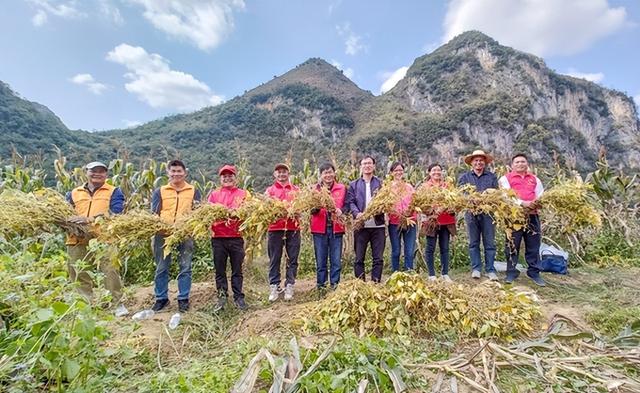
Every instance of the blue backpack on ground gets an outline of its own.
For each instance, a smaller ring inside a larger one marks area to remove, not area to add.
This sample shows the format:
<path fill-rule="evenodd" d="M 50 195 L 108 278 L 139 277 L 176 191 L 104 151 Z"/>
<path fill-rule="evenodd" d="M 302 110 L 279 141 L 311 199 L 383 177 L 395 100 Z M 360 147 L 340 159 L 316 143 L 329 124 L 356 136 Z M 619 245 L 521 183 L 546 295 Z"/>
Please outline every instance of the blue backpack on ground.
<path fill-rule="evenodd" d="M 566 256 L 566 252 L 553 253 L 552 246 L 541 250 L 540 270 L 543 272 L 549 272 L 563 275 L 568 273 L 568 260 Z"/>

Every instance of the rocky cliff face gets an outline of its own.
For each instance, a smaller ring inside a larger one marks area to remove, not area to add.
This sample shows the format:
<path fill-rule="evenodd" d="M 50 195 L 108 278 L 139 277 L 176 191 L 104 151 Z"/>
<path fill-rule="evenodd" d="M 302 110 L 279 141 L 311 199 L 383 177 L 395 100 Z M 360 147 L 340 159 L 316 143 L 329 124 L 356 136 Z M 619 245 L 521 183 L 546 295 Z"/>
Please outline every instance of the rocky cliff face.
<path fill-rule="evenodd" d="M 45 108 L 18 98 L 0 83 L 0 130 L 10 134 L 9 141 L 21 151 L 31 152 L 36 145 L 39 150 L 51 149 L 51 143 L 60 143 L 65 151 L 108 160 L 125 148 L 132 159 L 153 158 L 159 160 L 183 157 L 195 168 L 211 175 L 220 163 L 246 158 L 255 174 L 269 178 L 271 164 L 288 156 L 296 163 L 306 159 L 325 160 L 330 152 L 338 158 L 349 158 L 351 150 L 387 157 L 387 142 L 392 141 L 412 159 L 424 163 L 435 161 L 453 164 L 475 147 L 489 150 L 505 163 L 515 152 L 526 152 L 534 162 L 548 165 L 556 154 L 560 160 L 579 169 L 593 169 L 598 155 L 605 150 L 610 163 L 640 169 L 640 128 L 636 107 L 630 97 L 587 81 L 557 74 L 546 66 L 543 59 L 503 46 L 480 32 L 466 32 L 429 54 L 416 59 L 403 80 L 388 93 L 376 97 L 360 88 L 324 60 L 314 58 L 228 102 L 192 113 L 166 117 L 135 128 L 93 134 L 68 130 Z"/>
<path fill-rule="evenodd" d="M 431 152 L 443 158 L 452 152 L 471 148 L 476 145 L 495 152 L 503 158 L 520 151 L 528 152 L 535 161 L 549 160 L 555 151 L 568 163 L 581 168 L 592 167 L 599 153 L 605 150 L 611 162 L 640 168 L 640 125 L 636 108 L 631 98 L 587 81 L 557 74 L 548 68 L 541 59 L 500 45 L 492 39 L 478 32 L 467 32 L 457 37 L 431 54 L 416 59 L 406 76 L 389 94 L 417 116 L 425 118 L 444 117 L 450 120 L 446 125 L 447 132 L 431 145 Z M 426 131 L 415 127 L 411 131 L 419 134 Z M 430 152 L 428 146 L 421 154 Z"/>

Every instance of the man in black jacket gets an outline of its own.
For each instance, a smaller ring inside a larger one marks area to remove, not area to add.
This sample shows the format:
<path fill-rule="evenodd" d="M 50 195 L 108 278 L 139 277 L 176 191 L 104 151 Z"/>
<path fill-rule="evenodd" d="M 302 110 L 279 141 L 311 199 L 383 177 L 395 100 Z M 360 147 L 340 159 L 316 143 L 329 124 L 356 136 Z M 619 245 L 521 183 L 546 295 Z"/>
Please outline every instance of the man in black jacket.
<path fill-rule="evenodd" d="M 372 256 L 372 264 L 371 279 L 375 282 L 380 282 L 383 268 L 383 256 L 386 238 L 385 233 L 385 226 L 384 213 L 366 221 L 361 229 L 354 231 L 354 241 L 355 253 L 354 272 L 356 277 L 365 280 L 365 273 L 364 260 L 368 244 L 371 244 Z M 345 203 L 354 218 L 357 219 L 361 217 L 365 209 L 377 191 L 381 188 L 382 184 L 381 180 L 374 175 L 375 169 L 375 159 L 369 155 L 362 157 L 360 164 L 362 177 L 350 183 Z"/>

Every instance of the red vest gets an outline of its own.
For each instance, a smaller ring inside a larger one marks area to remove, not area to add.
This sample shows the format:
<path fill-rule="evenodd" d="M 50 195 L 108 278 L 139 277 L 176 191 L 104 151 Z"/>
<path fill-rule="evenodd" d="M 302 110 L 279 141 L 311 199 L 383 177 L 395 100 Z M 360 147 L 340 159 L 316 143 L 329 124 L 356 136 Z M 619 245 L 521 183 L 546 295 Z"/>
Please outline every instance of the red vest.
<path fill-rule="evenodd" d="M 277 182 L 276 181 L 273 185 L 267 188 L 266 193 L 269 197 L 280 200 L 291 202 L 294 198 L 296 193 L 299 189 L 298 187 L 289 183 L 285 184 L 284 186 Z M 271 224 L 268 229 L 270 231 L 283 231 L 281 230 L 294 231 L 299 230 L 298 220 L 282 218 Z"/>
<path fill-rule="evenodd" d="M 327 212 L 323 207 L 318 213 L 311 216 L 311 220 L 310 227 L 311 233 L 322 234 L 326 234 Z M 343 209 L 346 195 L 346 187 L 342 184 L 335 181 L 330 191 L 330 192 L 336 206 L 336 208 Z M 345 233 L 344 225 L 341 225 L 334 212 L 332 217 L 333 221 L 333 234 L 341 234 Z M 320 190 L 323 185 L 317 184 L 316 189 Z"/>
<path fill-rule="evenodd" d="M 209 203 L 214 204 L 219 204 L 231 209 L 238 208 L 247 196 L 247 192 L 245 190 L 234 187 L 229 188 L 223 187 L 211 192 L 208 199 Z M 211 227 L 212 232 L 212 237 L 217 238 L 221 237 L 226 238 L 237 238 L 242 236 L 239 230 L 240 222 L 239 220 L 230 220 L 226 221 L 222 221 L 214 222 Z"/>
<path fill-rule="evenodd" d="M 518 198 L 524 201 L 534 201 L 536 198 L 535 191 L 537 184 L 537 180 L 536 176 L 530 173 L 526 173 L 524 176 L 520 175 L 515 172 L 508 172 L 505 176 L 510 186 L 515 192 L 517 194 Z"/>

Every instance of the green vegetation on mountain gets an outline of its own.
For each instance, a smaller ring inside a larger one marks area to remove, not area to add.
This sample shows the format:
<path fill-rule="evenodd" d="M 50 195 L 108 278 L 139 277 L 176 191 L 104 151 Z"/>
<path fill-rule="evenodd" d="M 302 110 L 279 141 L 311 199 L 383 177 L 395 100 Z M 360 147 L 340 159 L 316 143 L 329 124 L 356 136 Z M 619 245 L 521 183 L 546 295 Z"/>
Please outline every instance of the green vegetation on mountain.
<path fill-rule="evenodd" d="M 93 133 L 68 130 L 56 116 L 43 106 L 21 99 L 4 84 L 0 84 L 0 127 L 6 142 L 0 150 L 0 159 L 7 160 L 14 146 L 21 154 L 40 154 L 46 161 L 54 156 L 52 145 L 60 146 L 74 166 L 95 158 L 107 160 L 118 157 L 139 163 L 148 158 L 163 160 L 178 157 L 185 159 L 191 168 L 211 177 L 220 164 L 245 159 L 253 175 L 269 178 L 273 163 L 287 158 L 299 165 L 304 158 L 319 161 L 334 157 L 340 160 L 352 157 L 351 151 L 372 153 L 380 157 L 386 156 L 388 141 L 393 141 L 412 161 L 424 163 L 437 160 L 450 165 L 476 146 L 495 153 L 501 162 L 516 152 L 528 152 L 533 162 L 548 163 L 557 155 L 561 161 L 579 169 L 591 169 L 602 148 L 607 151 L 609 161 L 615 165 L 640 167 L 640 127 L 634 102 L 628 96 L 587 81 L 558 74 L 546 67 L 542 59 L 502 45 L 482 33 L 472 31 L 460 35 L 433 52 L 416 59 L 403 79 L 390 91 L 377 97 L 359 88 L 340 71 L 322 59 L 312 58 L 281 75 L 223 104 L 190 113 L 165 117 L 134 128 Z"/>

